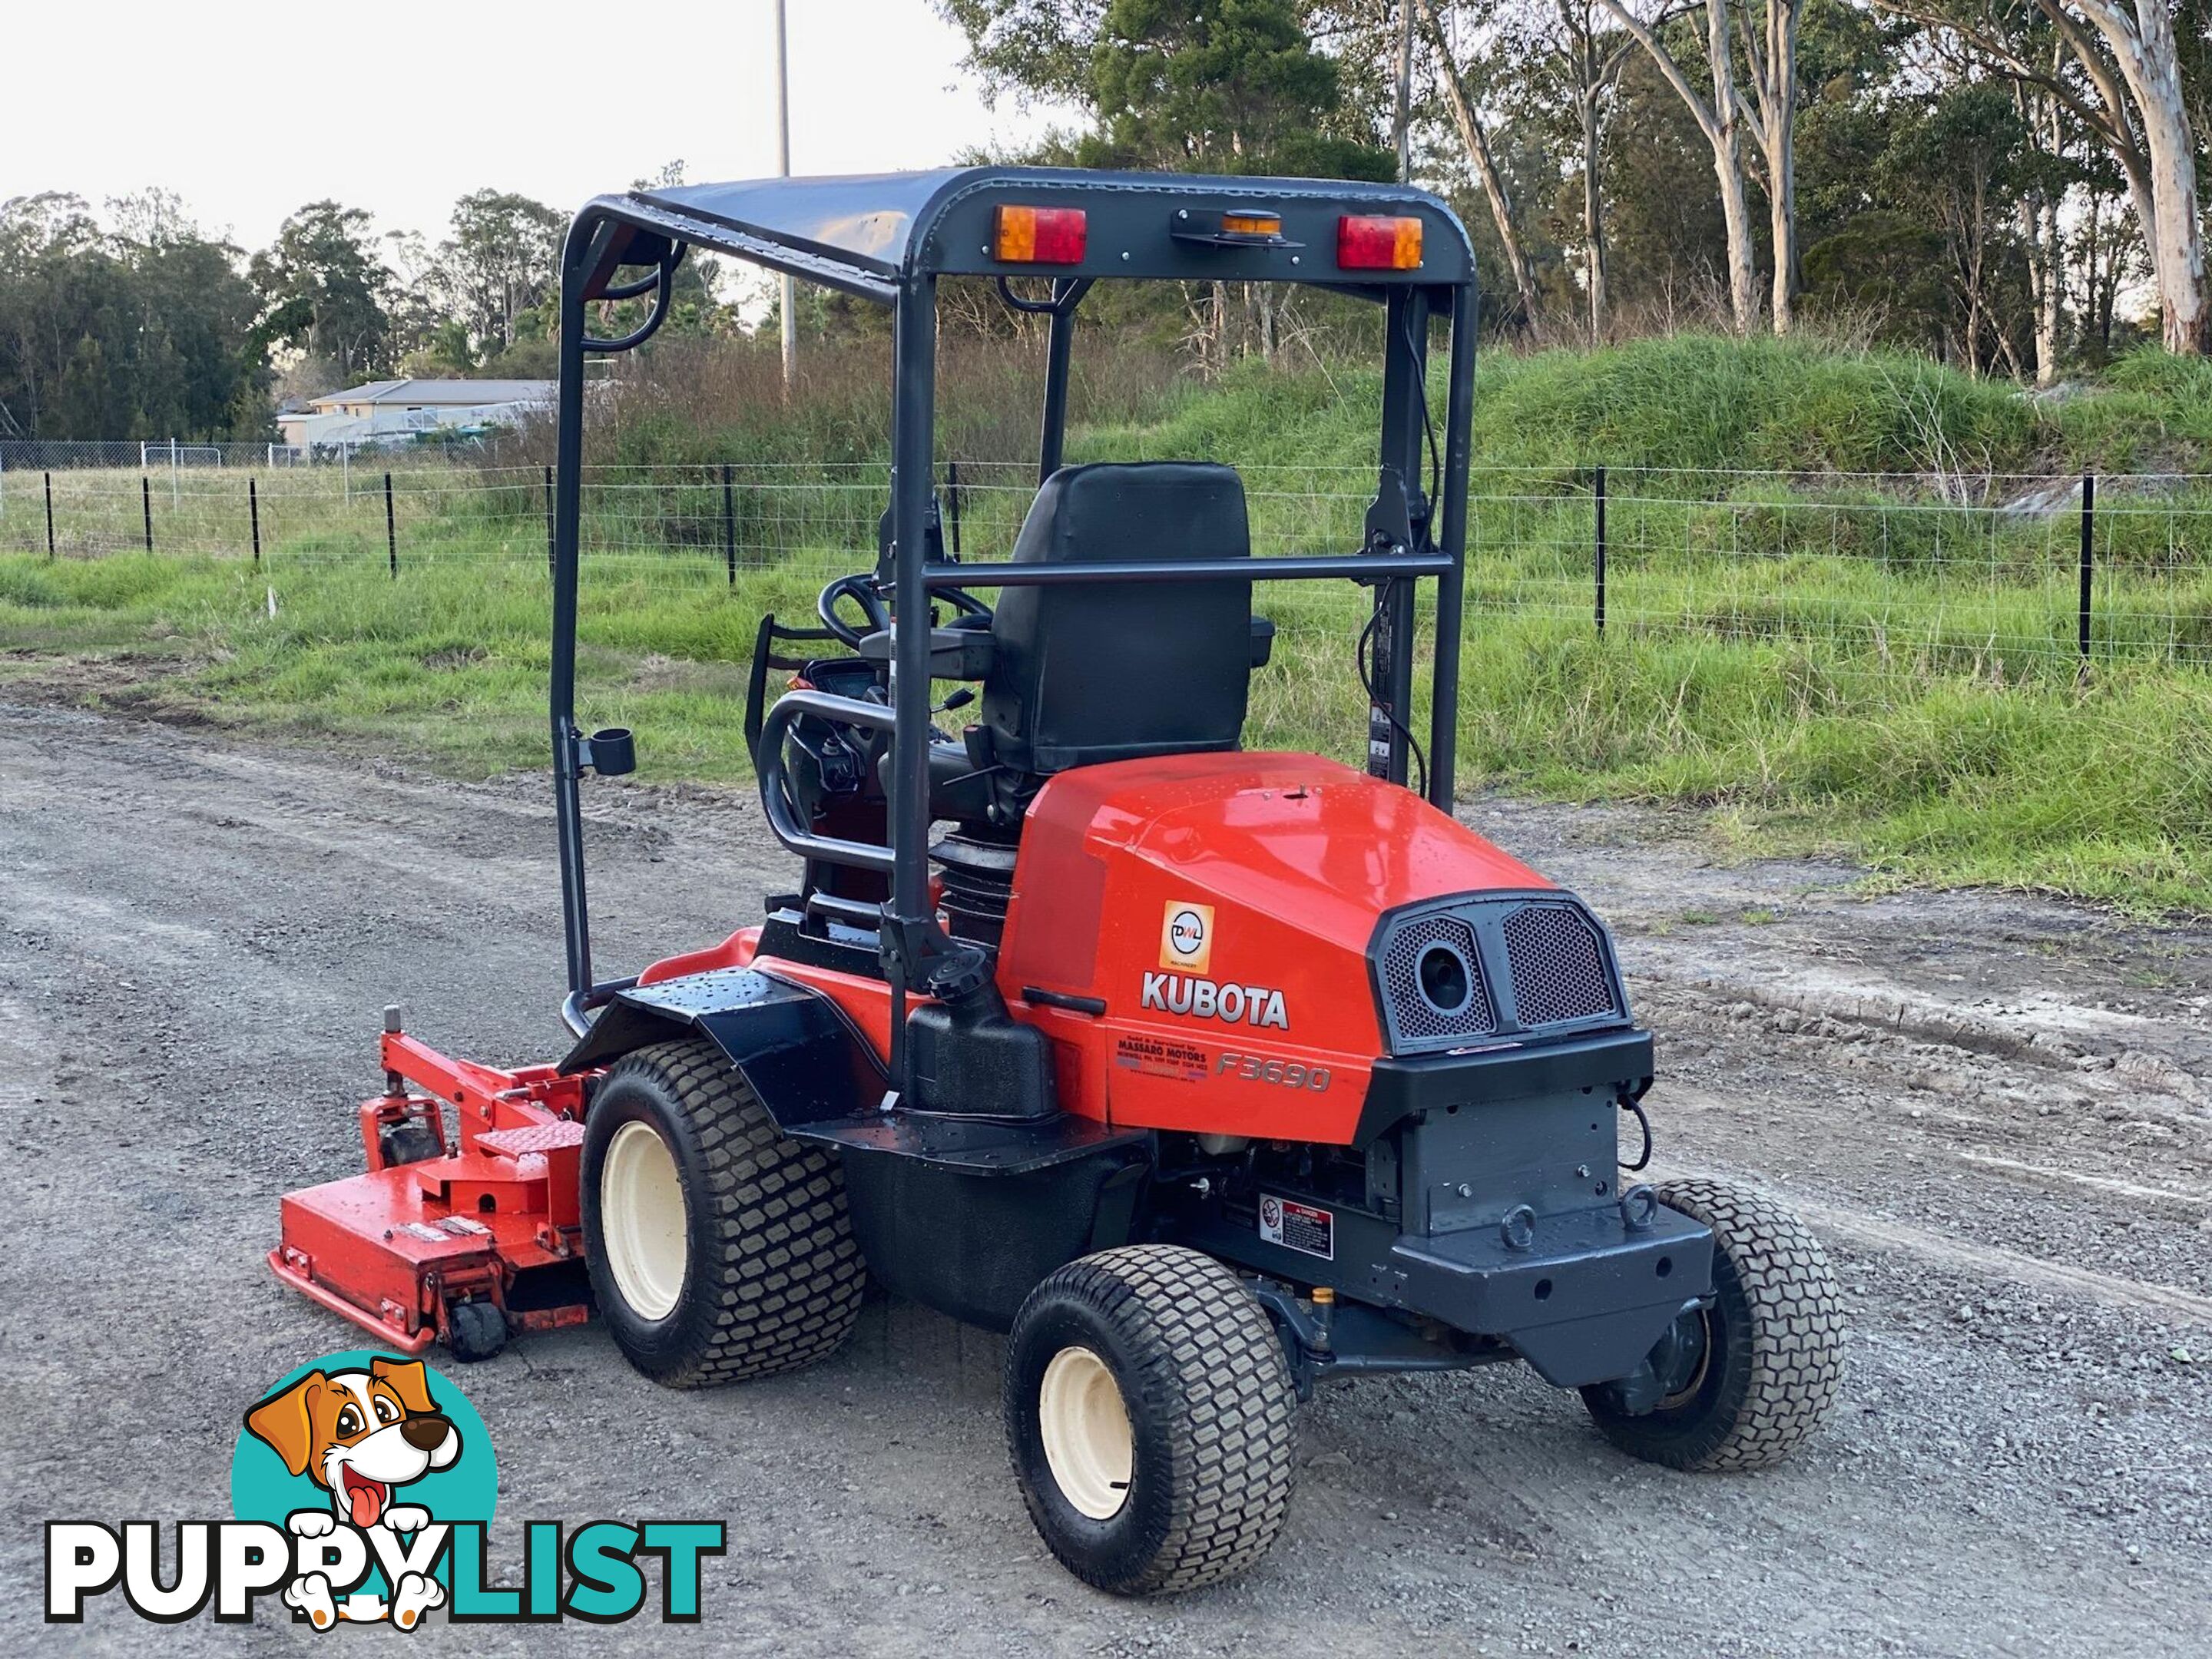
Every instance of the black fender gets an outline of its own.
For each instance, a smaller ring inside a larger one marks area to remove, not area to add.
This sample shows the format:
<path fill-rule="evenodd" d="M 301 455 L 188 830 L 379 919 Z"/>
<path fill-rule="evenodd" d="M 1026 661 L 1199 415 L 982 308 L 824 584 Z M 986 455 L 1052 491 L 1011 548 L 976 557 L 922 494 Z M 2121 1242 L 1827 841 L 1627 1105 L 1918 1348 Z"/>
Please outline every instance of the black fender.
<path fill-rule="evenodd" d="M 788 1133 L 874 1108 L 890 1085 L 878 1057 L 832 1000 L 817 990 L 749 969 L 727 967 L 623 990 L 604 1010 L 558 1067 L 565 1074 L 602 1066 L 637 1048 L 693 1032 L 708 1038 L 723 1052 L 781 1128 Z"/>

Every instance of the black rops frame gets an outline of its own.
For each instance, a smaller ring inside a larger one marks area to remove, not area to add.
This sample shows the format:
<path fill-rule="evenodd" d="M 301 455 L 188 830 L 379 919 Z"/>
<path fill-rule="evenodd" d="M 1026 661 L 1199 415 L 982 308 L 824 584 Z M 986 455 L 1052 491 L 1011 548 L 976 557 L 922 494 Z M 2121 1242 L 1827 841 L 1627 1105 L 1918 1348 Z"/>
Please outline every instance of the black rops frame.
<path fill-rule="evenodd" d="M 579 212 L 566 237 L 562 265 L 550 711 L 568 985 L 563 1018 L 580 1036 L 597 1009 L 635 981 L 592 979 L 579 785 L 583 772 L 629 770 L 628 733 L 583 734 L 574 714 L 586 357 L 641 345 L 666 317 L 673 274 L 689 246 L 698 245 L 885 306 L 895 320 L 891 539 L 875 572 L 898 617 L 925 617 L 934 592 L 1053 583 L 1349 579 L 1376 589 L 1370 643 L 1370 771 L 1404 785 L 1412 747 L 1413 580 L 1432 575 L 1438 584 L 1425 781 L 1427 799 L 1446 811 L 1452 806 L 1476 306 L 1474 256 L 1463 227 L 1448 206 L 1425 191 L 1345 182 L 978 167 L 927 173 L 682 187 L 597 198 Z M 944 275 L 995 276 L 1011 304 L 1049 316 L 1039 481 L 1060 466 L 1075 311 L 1100 278 L 1275 281 L 1328 288 L 1382 303 L 1387 328 L 1378 489 L 1359 554 L 1107 564 L 929 563 L 925 534 L 933 500 L 937 282 Z M 893 997 L 893 1079 L 903 1088 L 906 993 L 950 947 L 928 905 L 927 744 L 895 744 L 886 849 L 811 840 L 807 854 L 889 870 L 891 890 L 878 936 Z M 1083 208 L 1088 241 L 1081 263 L 1049 268 L 1001 264 L 992 256 L 994 212 L 1000 205 Z M 1423 221 L 1423 264 L 1413 271 L 1343 271 L 1335 259 L 1338 217 L 1361 213 L 1411 215 Z M 892 710 L 896 730 L 930 729 L 929 635 L 920 628 L 895 629 Z M 1450 362 L 1441 454 L 1425 395 L 1430 320 L 1439 313 L 1449 319 Z M 650 294 L 655 301 L 645 322 L 618 339 L 588 335 L 586 306 Z M 1215 236 L 1222 213 L 1239 210 L 1279 215 L 1280 234 L 1253 240 Z M 1049 300 L 1021 299 L 1007 280 L 1052 276 Z M 854 703 L 880 725 L 880 706 Z"/>

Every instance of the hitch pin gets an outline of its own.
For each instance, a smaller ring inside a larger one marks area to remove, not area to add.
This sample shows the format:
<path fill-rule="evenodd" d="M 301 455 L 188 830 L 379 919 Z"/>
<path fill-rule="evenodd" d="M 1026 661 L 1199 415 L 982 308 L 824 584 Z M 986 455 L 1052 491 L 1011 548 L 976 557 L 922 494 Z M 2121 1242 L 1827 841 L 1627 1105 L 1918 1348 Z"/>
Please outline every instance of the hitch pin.
<path fill-rule="evenodd" d="M 1311 1298 L 1316 1328 L 1316 1347 L 1322 1352 L 1330 1352 L 1333 1347 L 1332 1326 L 1335 1297 L 1334 1289 L 1327 1285 L 1316 1285 L 1312 1291 Z"/>

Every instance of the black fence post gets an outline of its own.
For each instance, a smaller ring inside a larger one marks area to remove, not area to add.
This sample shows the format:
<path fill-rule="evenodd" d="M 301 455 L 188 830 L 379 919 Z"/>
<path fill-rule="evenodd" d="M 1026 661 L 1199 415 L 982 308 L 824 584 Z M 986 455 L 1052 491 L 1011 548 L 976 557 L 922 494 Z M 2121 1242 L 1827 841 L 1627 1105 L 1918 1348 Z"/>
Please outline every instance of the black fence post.
<path fill-rule="evenodd" d="M 394 510 L 392 474 L 387 471 L 383 474 L 384 501 L 386 510 L 389 568 L 391 577 L 396 580 L 398 572 L 396 543 L 396 526 Z"/>
<path fill-rule="evenodd" d="M 737 556 L 735 538 L 732 470 L 730 464 L 723 463 L 720 469 L 722 499 L 722 532 L 728 584 L 733 587 L 737 579 Z"/>
<path fill-rule="evenodd" d="M 48 555 L 50 558 L 56 556 L 56 541 L 51 471 L 43 473 L 46 528 Z"/>
<path fill-rule="evenodd" d="M 1594 490 L 1595 514 L 1595 630 L 1601 636 L 1605 629 L 1607 571 L 1607 471 L 1602 465 L 1595 469 Z"/>
<path fill-rule="evenodd" d="M 2085 471 L 2082 477 L 2080 535 L 2077 635 L 2077 653 L 2086 665 L 2091 655 L 2092 596 L 2094 522 L 2095 478 L 2093 472 Z"/>
<path fill-rule="evenodd" d="M 552 576 L 556 567 L 555 495 L 554 468 L 549 465 L 544 468 L 544 491 L 549 578 Z"/>
<path fill-rule="evenodd" d="M 261 559 L 261 533 L 258 500 L 258 482 L 249 477 L 249 505 L 251 526 L 252 561 L 258 566 Z"/>
<path fill-rule="evenodd" d="M 155 550 L 150 503 L 150 479 L 142 473 L 142 505 L 145 551 L 149 555 Z"/>

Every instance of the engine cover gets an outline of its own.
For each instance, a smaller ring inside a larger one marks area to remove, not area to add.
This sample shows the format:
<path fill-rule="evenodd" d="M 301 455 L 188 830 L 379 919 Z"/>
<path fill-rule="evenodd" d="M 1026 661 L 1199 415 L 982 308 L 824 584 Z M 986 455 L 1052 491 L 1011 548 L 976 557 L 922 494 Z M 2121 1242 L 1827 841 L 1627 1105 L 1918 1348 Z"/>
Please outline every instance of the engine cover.
<path fill-rule="evenodd" d="M 1091 1020 L 1053 1019 L 1054 1037 L 1105 1049 L 1105 1114 L 1115 1125 L 1350 1143 L 1377 1057 L 1450 1044 L 1456 1053 L 1516 1048 L 1544 1040 L 1513 1013 L 1502 946 L 1487 982 L 1485 956 L 1518 904 L 1589 918 L 1571 896 L 1408 791 L 1314 755 L 1249 753 L 1183 756 L 1087 766 L 1049 779 L 1031 804 L 1023 831 L 998 978 L 1007 998 L 1103 1008 Z M 1452 977 L 1454 951 L 1470 999 L 1479 988 L 1498 1013 L 1455 1035 L 1448 1021 L 1418 1037 L 1406 1009 L 1425 963 L 1436 971 L 1431 988 L 1448 1001 L 1462 988 Z M 1607 939 L 1590 920 L 1616 1011 L 1577 1026 L 1628 1024 Z M 1422 932 L 1408 923 L 1448 910 L 1453 914 Z M 1414 988 L 1383 984 L 1386 969 Z"/>

